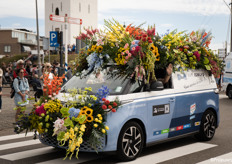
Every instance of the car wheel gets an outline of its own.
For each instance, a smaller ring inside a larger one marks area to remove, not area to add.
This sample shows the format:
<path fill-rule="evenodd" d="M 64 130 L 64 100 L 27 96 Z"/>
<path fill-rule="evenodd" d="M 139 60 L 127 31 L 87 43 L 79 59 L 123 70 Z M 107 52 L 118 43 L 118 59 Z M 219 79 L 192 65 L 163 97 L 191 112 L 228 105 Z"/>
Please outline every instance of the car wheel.
<path fill-rule="evenodd" d="M 229 86 L 228 89 L 228 95 L 229 99 L 232 99 L 232 86 Z"/>
<path fill-rule="evenodd" d="M 124 125 L 120 133 L 118 140 L 117 151 L 117 155 L 120 160 L 125 161 L 129 161 L 133 160 L 137 158 L 141 152 L 143 148 L 144 140 L 144 135 L 143 131 L 141 127 L 138 123 L 134 122 L 128 122 L 128 123 Z"/>
<path fill-rule="evenodd" d="M 196 136 L 196 138 L 202 141 L 208 141 L 212 139 L 215 133 L 216 129 L 216 122 L 217 122 L 215 113 L 213 111 L 209 110 L 208 110 L 203 114 L 200 127 L 200 131 L 199 132 Z"/>

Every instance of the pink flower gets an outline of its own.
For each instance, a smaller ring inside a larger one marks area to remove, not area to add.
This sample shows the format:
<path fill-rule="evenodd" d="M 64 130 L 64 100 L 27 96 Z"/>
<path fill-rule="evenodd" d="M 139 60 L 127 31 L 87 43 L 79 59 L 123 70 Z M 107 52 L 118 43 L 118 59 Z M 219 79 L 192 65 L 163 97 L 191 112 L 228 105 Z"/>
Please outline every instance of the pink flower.
<path fill-rule="evenodd" d="M 128 57 L 131 57 L 133 55 L 130 53 L 129 52 Z"/>
<path fill-rule="evenodd" d="M 122 57 L 125 53 L 123 52 L 121 53 Z"/>
<path fill-rule="evenodd" d="M 135 51 L 135 47 L 134 48 L 133 46 L 132 51 Z"/>
<path fill-rule="evenodd" d="M 200 61 L 200 55 L 198 51 L 196 51 L 192 54 L 195 56 L 196 56 L 197 61 Z"/>
<path fill-rule="evenodd" d="M 132 45 L 135 45 L 135 42 L 133 40 Z"/>
<path fill-rule="evenodd" d="M 124 47 L 124 49 L 127 49 L 129 45 L 127 42 Z"/>
<path fill-rule="evenodd" d="M 44 109 L 44 105 L 41 105 L 40 107 L 35 110 L 36 115 L 41 116 L 42 113 L 46 114 L 46 111 Z"/>
<path fill-rule="evenodd" d="M 130 53 L 128 52 L 130 51 L 126 50 L 126 54 Z"/>
<path fill-rule="evenodd" d="M 125 58 L 127 61 L 129 57 L 127 56 Z"/>

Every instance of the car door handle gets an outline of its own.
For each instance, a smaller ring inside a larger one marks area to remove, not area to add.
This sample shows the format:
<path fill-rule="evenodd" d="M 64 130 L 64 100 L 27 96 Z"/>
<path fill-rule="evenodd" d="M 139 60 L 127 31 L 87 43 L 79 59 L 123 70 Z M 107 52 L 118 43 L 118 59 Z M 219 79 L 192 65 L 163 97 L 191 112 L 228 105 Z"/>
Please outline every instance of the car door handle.
<path fill-rule="evenodd" d="M 175 102 L 175 98 L 170 98 L 169 102 Z"/>

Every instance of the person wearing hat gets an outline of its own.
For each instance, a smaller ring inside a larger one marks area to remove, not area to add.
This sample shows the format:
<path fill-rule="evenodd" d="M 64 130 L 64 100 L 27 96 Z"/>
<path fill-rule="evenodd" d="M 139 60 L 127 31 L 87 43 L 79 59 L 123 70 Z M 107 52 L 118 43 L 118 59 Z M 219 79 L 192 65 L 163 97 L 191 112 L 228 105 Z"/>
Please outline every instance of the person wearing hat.
<path fill-rule="evenodd" d="M 16 64 L 17 66 L 16 65 L 16 70 L 21 69 L 21 67 L 24 71 L 24 77 L 27 77 L 28 75 L 28 74 L 25 68 L 24 67 L 24 62 L 21 58 L 20 60 L 18 60 Z M 14 69 L 13 76 L 14 80 L 17 76 L 17 74 L 15 70 Z"/>
<path fill-rule="evenodd" d="M 1 113 L 2 105 L 2 81 L 3 71 L 0 67 L 0 111 Z"/>
<path fill-rule="evenodd" d="M 53 69 L 51 64 L 49 63 L 45 63 L 44 65 L 44 69 L 43 74 L 40 78 L 42 81 L 44 77 L 44 75 L 48 75 L 48 79 L 52 80 L 54 76 L 54 74 L 52 72 Z"/>

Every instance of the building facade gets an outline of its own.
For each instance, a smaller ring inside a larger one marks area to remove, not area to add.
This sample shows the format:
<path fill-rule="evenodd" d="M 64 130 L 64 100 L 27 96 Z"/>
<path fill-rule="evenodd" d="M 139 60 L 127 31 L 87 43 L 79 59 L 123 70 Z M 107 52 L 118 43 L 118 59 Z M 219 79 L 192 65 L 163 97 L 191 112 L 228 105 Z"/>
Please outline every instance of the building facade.
<path fill-rule="evenodd" d="M 29 52 L 33 49 L 36 49 L 37 43 L 36 33 L 30 32 L 26 30 L 7 29 L 1 29 L 0 32 L 0 55 L 7 55 L 11 56 L 12 55 L 16 55 Z M 41 43 L 42 45 L 42 42 Z"/>
<path fill-rule="evenodd" d="M 98 4 L 97 0 L 45 0 L 45 37 L 49 37 L 50 30 L 51 31 L 63 31 L 64 36 L 63 37 L 64 43 L 66 42 L 65 39 L 65 23 L 59 22 L 51 21 L 49 17 L 50 15 L 65 16 L 67 13 L 67 17 L 78 18 L 82 19 L 82 24 L 81 26 L 76 24 L 68 24 L 67 27 L 67 35 L 68 35 L 67 39 L 67 44 L 73 44 L 77 43 L 75 37 L 79 36 L 81 30 L 83 33 L 83 29 L 88 27 L 97 28 L 98 20 Z"/>

